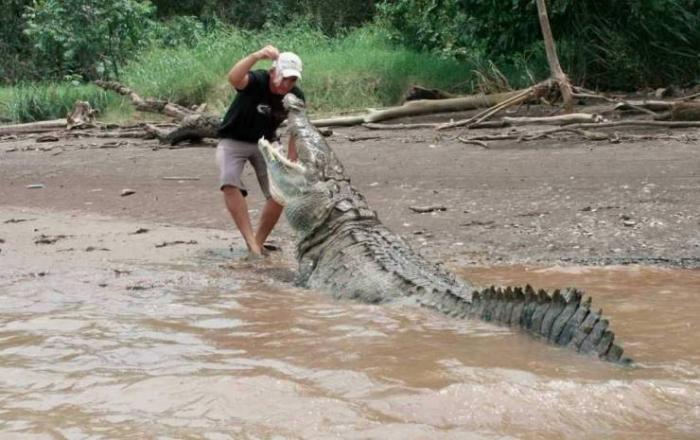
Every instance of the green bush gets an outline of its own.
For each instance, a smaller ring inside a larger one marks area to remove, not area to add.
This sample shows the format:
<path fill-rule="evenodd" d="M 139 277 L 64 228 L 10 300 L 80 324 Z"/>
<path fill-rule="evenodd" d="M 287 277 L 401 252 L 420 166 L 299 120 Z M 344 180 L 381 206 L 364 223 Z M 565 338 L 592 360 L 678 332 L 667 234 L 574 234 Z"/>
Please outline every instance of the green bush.
<path fill-rule="evenodd" d="M 155 22 L 151 29 L 149 37 L 151 45 L 167 48 L 182 46 L 193 47 L 200 43 L 207 35 L 221 28 L 224 24 L 215 18 L 207 20 L 202 20 L 197 17 L 188 15 L 174 16 L 164 21 Z"/>
<path fill-rule="evenodd" d="M 30 62 L 31 48 L 27 37 L 23 31 L 26 25 L 23 15 L 27 6 L 31 4 L 31 0 L 3 0 L 2 5 L 2 14 L 0 14 L 0 84 L 13 82 L 18 78 L 33 79 L 37 78 Z"/>
<path fill-rule="evenodd" d="M 119 78 L 119 68 L 133 52 L 141 46 L 151 24 L 150 17 L 154 13 L 150 3 L 136 0 L 36 0 L 28 7 L 25 15 L 26 23 L 26 34 L 33 45 L 35 68 L 45 73 L 45 78 L 60 78 L 67 74 L 77 74 L 89 79 L 110 77 Z"/>

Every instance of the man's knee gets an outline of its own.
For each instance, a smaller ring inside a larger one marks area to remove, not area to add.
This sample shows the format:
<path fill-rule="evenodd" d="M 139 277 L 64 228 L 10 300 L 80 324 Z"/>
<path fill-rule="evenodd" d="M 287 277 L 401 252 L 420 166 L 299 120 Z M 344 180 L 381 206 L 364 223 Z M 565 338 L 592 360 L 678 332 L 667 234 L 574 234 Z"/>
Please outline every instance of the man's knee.
<path fill-rule="evenodd" d="M 230 197 L 247 197 L 247 191 L 233 185 L 225 184 L 220 187 L 221 190 L 225 197 L 229 198 Z"/>

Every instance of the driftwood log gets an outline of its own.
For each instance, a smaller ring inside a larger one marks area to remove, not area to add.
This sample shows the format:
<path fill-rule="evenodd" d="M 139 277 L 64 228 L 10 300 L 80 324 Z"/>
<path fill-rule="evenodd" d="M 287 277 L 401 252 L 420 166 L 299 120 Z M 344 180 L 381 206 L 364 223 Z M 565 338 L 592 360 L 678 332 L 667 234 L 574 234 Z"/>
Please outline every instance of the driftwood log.
<path fill-rule="evenodd" d="M 674 102 L 668 111 L 660 114 L 655 117 L 656 120 L 685 121 L 700 121 L 700 102 Z"/>
<path fill-rule="evenodd" d="M 693 128 L 700 125 L 700 102 L 689 97 L 668 101 L 657 100 L 619 101 L 575 87 L 577 99 L 602 99 L 613 104 L 601 113 L 631 110 L 649 114 L 655 120 L 621 120 L 614 122 L 606 121 L 595 113 L 580 113 L 540 117 L 505 117 L 498 120 L 485 121 L 490 117 L 510 106 L 540 99 L 552 90 L 553 81 L 546 81 L 527 89 L 488 95 L 483 94 L 443 99 L 410 101 L 400 106 L 370 111 L 366 114 L 316 120 L 312 121 L 317 127 L 361 125 L 371 129 L 405 129 L 428 128 L 441 129 L 467 125 L 469 129 L 484 128 L 496 128 L 529 125 L 551 125 L 569 127 L 568 133 L 577 133 L 589 138 L 602 139 L 598 134 L 592 135 L 587 129 L 626 126 L 680 128 Z M 157 138 L 163 143 L 174 145 L 187 140 L 196 142 L 206 138 L 216 138 L 220 120 L 219 116 L 205 112 L 204 104 L 192 109 L 171 102 L 150 98 L 144 99 L 128 87 L 120 83 L 97 81 L 97 85 L 127 97 L 137 110 L 162 114 L 174 119 L 175 124 L 142 124 L 132 127 L 110 127 L 99 123 L 99 133 L 66 133 L 66 135 L 93 135 L 99 137 L 124 137 Z M 78 101 L 66 118 L 25 124 L 0 125 L 0 135 L 47 132 L 63 129 L 95 127 L 94 118 L 95 112 L 87 102 Z M 467 120 L 447 123 L 421 123 L 381 124 L 377 122 L 403 117 L 482 108 L 489 107 Z M 540 138 L 558 131 L 553 131 L 491 137 L 487 140 L 517 138 L 523 140 Z M 485 138 L 463 137 L 459 140 L 482 144 Z M 333 131 L 327 130 L 323 135 L 330 135 Z M 117 128 L 120 132 L 111 132 L 111 128 Z"/>
<path fill-rule="evenodd" d="M 218 116 L 207 113 L 194 113 L 186 116 L 178 122 L 177 127 L 169 130 L 157 127 L 151 124 L 145 125 L 145 130 L 161 142 L 175 146 L 185 141 L 193 143 L 199 142 L 206 138 L 218 138 L 217 133 L 221 120 Z"/>
<path fill-rule="evenodd" d="M 88 101 L 76 101 L 73 108 L 66 118 L 66 128 L 69 129 L 94 126 L 95 115 L 99 112 L 91 107 Z"/>
<path fill-rule="evenodd" d="M 596 114 L 580 113 L 571 113 L 567 114 L 545 117 L 503 117 L 502 121 L 507 125 L 566 125 L 578 123 L 591 123 L 604 122 L 604 118 L 601 116 Z"/>
<path fill-rule="evenodd" d="M 194 111 L 174 103 L 153 98 L 148 98 L 144 99 L 128 87 L 116 81 L 107 81 L 97 80 L 93 83 L 104 89 L 113 91 L 123 96 L 130 98 L 132 104 L 139 111 L 163 114 L 178 120 L 180 120 L 187 116 L 196 113 Z"/>
<path fill-rule="evenodd" d="M 54 120 L 43 121 L 28 123 L 4 125 L 0 125 L 0 135 L 9 135 L 29 133 L 38 133 L 51 131 L 66 128 L 67 123 L 67 119 L 56 119 Z"/>
<path fill-rule="evenodd" d="M 114 91 L 124 96 L 129 97 L 135 108 L 141 111 L 160 113 L 171 117 L 178 121 L 178 127 L 170 131 L 148 127 L 149 132 L 163 142 L 173 145 L 185 140 L 198 141 L 204 138 L 217 138 L 216 132 L 221 120 L 218 116 L 207 113 L 201 113 L 176 104 L 151 98 L 145 99 L 125 85 L 115 82 L 96 81 L 97 86 Z M 488 107 L 518 95 L 519 91 L 487 95 L 483 94 L 436 100 L 420 100 L 408 102 L 400 106 L 371 111 L 367 114 L 314 120 L 311 122 L 317 127 L 342 126 L 351 126 L 366 123 L 372 123 L 401 117 L 467 110 L 484 107 Z"/>
<path fill-rule="evenodd" d="M 20 124 L 0 125 L 0 135 L 9 135 L 31 133 L 38 133 L 54 131 L 62 129 L 70 129 L 80 128 L 93 127 L 95 115 L 98 112 L 90 106 L 89 102 L 83 101 L 76 101 L 73 108 L 68 114 L 66 118 Z"/>
<path fill-rule="evenodd" d="M 163 129 L 151 124 L 145 125 L 145 130 L 151 135 L 155 137 L 162 143 L 167 143 L 173 146 L 185 141 L 198 142 L 205 138 L 216 138 L 221 119 L 216 115 L 204 112 L 205 106 L 200 106 L 193 110 L 172 102 L 151 98 L 143 98 L 130 88 L 118 82 L 112 81 L 98 81 L 94 83 L 103 89 L 112 91 L 129 98 L 133 106 L 139 111 L 163 114 L 172 118 L 178 123 L 177 127 L 171 130 Z"/>
<path fill-rule="evenodd" d="M 437 100 L 422 100 L 410 101 L 400 106 L 387 108 L 379 110 L 372 110 L 365 114 L 361 115 L 312 120 L 313 124 L 318 127 L 333 126 L 350 126 L 369 123 L 375 123 L 386 120 L 412 116 L 469 110 L 493 106 L 520 94 L 521 91 L 493 94 L 481 94 Z"/>

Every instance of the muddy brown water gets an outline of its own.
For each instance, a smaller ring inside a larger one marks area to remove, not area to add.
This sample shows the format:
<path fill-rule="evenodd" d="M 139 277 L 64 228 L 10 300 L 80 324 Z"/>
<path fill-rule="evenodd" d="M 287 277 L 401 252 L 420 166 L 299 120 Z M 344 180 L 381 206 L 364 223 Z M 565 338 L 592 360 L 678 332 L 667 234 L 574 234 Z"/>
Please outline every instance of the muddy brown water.
<path fill-rule="evenodd" d="M 513 331 L 483 323 L 454 320 L 420 308 L 364 305 L 336 301 L 323 294 L 293 287 L 291 270 L 281 261 L 256 269 L 242 267 L 223 269 L 204 256 L 197 264 L 141 267 L 123 275 L 110 270 L 56 270 L 42 276 L 6 266 L 0 273 L 0 438 L 118 439 L 334 438 L 421 439 L 700 438 L 700 301 L 700 271 L 636 267 L 462 268 L 457 273 L 481 285 L 529 282 L 537 287 L 563 287 L 573 285 L 584 288 L 605 311 L 635 366 L 630 369 L 608 364 L 552 347 Z"/>

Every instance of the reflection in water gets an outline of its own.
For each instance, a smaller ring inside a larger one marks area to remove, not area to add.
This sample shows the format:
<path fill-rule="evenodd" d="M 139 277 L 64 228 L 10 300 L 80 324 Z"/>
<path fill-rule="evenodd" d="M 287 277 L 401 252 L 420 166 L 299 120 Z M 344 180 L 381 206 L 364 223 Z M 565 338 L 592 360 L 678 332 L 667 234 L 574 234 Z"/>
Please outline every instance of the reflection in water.
<path fill-rule="evenodd" d="M 376 306 L 337 302 L 319 293 L 292 288 L 281 267 L 220 269 L 208 262 L 203 267 L 134 269 L 126 276 L 103 270 L 55 272 L 41 277 L 14 272 L 0 273 L 0 437 L 28 438 L 358 438 L 434 438 L 475 439 L 514 438 L 698 438 L 700 434 L 700 344 L 696 337 L 700 319 L 700 304 L 694 297 L 700 290 L 700 272 L 641 268 L 469 268 L 460 273 L 479 284 L 525 284 L 548 288 L 574 285 L 586 289 L 609 317 L 627 353 L 639 363 L 633 368 L 621 368 L 552 347 L 510 330 L 482 323 L 458 321 L 419 308 Z"/>

